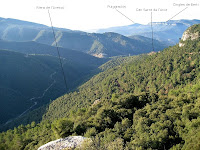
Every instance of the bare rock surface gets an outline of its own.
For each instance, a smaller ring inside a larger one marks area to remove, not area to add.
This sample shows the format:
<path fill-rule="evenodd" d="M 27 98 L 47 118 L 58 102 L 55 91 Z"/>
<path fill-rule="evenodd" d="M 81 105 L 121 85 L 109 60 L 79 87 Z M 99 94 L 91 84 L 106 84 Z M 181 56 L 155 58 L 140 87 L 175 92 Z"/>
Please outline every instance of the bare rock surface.
<path fill-rule="evenodd" d="M 194 40 L 199 38 L 199 32 L 193 33 L 190 32 L 190 30 L 186 30 L 183 35 L 182 38 L 183 41 L 185 41 L 189 39 Z"/>
<path fill-rule="evenodd" d="M 195 33 L 190 32 L 190 28 L 184 32 L 181 39 L 181 42 L 179 42 L 179 47 L 182 47 L 186 44 L 182 43 L 187 40 L 195 40 L 199 38 L 200 37 L 200 33 L 199 32 L 195 32 Z"/>
<path fill-rule="evenodd" d="M 81 146 L 82 142 L 86 139 L 87 139 L 87 138 L 80 136 L 71 136 L 69 137 L 63 138 L 53 141 L 50 142 L 38 148 L 38 150 L 62 150 L 68 148 L 75 148 Z"/>

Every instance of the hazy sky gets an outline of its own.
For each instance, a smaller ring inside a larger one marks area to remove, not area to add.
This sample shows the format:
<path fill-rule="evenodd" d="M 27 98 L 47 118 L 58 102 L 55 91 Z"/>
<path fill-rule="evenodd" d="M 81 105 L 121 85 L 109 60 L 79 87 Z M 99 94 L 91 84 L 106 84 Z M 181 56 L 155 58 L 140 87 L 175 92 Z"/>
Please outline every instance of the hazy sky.
<path fill-rule="evenodd" d="M 200 19 L 200 0 L 136 0 L 0 0 L 0 17 L 8 18 L 12 18 L 35 22 L 47 25 L 50 25 L 48 14 L 47 6 L 51 7 L 50 11 L 52 18 L 53 24 L 54 26 L 76 30 L 85 30 L 103 28 L 115 26 L 119 26 L 133 24 L 130 20 L 134 21 L 136 23 L 148 24 L 151 20 L 151 10 L 147 11 L 147 9 L 157 9 L 157 11 L 153 11 L 153 21 L 155 22 L 166 21 L 174 16 L 175 16 L 172 20 L 185 19 Z M 118 12 L 110 6 L 120 6 L 123 8 L 117 8 Z M 54 7 L 59 7 L 62 9 L 51 9 Z M 184 9 L 186 9 L 176 16 L 176 14 Z M 45 7 L 45 9 L 41 9 L 38 7 Z M 192 2 L 194 6 L 190 6 Z M 189 6 L 186 6 L 188 2 Z M 166 11 L 160 11 L 161 9 Z M 188 7 L 187 9 L 184 8 Z"/>

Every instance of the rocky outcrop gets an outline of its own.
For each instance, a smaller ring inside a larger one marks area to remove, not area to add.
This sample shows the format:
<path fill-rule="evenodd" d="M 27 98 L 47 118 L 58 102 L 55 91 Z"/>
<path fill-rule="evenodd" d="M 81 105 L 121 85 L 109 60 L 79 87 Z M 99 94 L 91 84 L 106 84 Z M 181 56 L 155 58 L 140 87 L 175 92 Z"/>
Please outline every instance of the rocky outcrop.
<path fill-rule="evenodd" d="M 184 41 L 189 40 L 195 40 L 199 38 L 200 37 L 200 33 L 198 32 L 191 32 L 191 28 L 190 28 L 184 32 L 182 36 L 181 41 L 179 43 L 179 47 L 183 47 L 185 45 L 184 42 Z"/>
<path fill-rule="evenodd" d="M 190 32 L 190 30 L 186 30 L 183 35 L 182 37 L 182 41 L 185 41 L 189 39 L 192 40 L 198 39 L 199 37 L 199 32 L 193 33 Z"/>
<path fill-rule="evenodd" d="M 81 146 L 82 142 L 86 139 L 87 139 L 87 138 L 80 136 L 72 136 L 64 138 L 63 138 L 53 141 L 50 142 L 38 148 L 38 150 L 59 150 L 68 149 L 72 148 L 71 149 Z"/>
<path fill-rule="evenodd" d="M 179 42 L 179 47 L 183 47 L 185 44 L 181 42 Z"/>
<path fill-rule="evenodd" d="M 97 100 L 96 99 L 92 105 L 93 106 L 94 106 L 100 103 L 101 101 L 102 100 L 98 99 Z"/>

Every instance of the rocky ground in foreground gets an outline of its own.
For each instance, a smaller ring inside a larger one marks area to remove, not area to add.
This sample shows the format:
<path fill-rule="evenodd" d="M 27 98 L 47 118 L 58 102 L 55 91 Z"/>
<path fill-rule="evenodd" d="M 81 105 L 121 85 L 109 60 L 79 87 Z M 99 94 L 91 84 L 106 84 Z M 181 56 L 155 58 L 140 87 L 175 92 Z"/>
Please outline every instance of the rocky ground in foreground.
<path fill-rule="evenodd" d="M 60 150 L 68 148 L 74 148 L 79 147 L 86 138 L 81 136 L 72 136 L 64 138 L 63 138 L 53 141 L 50 142 L 38 148 L 38 150 Z"/>

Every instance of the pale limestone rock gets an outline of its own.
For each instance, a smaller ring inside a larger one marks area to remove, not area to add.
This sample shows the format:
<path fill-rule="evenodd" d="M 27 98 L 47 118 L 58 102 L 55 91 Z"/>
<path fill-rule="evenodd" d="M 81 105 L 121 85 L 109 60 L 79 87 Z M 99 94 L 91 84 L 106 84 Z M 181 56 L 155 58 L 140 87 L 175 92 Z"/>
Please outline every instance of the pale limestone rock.
<path fill-rule="evenodd" d="M 185 41 L 189 39 L 194 40 L 199 38 L 199 32 L 194 33 L 190 33 L 190 31 L 188 30 L 186 31 L 185 31 L 182 37 L 182 40 Z"/>
<path fill-rule="evenodd" d="M 185 44 L 180 42 L 179 43 L 179 47 L 183 47 Z"/>
<path fill-rule="evenodd" d="M 190 32 L 190 29 L 186 30 L 183 34 L 181 39 L 183 42 L 187 40 L 195 40 L 199 38 L 200 37 L 200 33 L 199 32 L 193 33 Z M 185 44 L 181 42 L 179 42 L 179 47 L 183 47 Z"/>
<path fill-rule="evenodd" d="M 81 146 L 82 142 L 86 139 L 87 139 L 87 138 L 80 136 L 71 136 L 69 137 L 63 138 L 53 141 L 50 142 L 38 148 L 38 150 L 60 150 L 68 148 L 75 148 Z"/>

